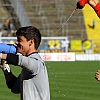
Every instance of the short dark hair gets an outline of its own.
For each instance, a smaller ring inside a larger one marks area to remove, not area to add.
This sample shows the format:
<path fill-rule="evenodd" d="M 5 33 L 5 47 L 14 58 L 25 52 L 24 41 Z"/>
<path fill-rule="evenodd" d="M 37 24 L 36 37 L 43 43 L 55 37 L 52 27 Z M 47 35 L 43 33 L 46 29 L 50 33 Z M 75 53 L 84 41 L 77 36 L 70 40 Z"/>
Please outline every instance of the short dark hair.
<path fill-rule="evenodd" d="M 40 29 L 35 28 L 37 27 L 29 26 L 25 26 L 27 27 L 22 27 L 17 30 L 16 34 L 17 38 L 19 36 L 24 36 L 27 40 L 28 41 L 33 38 L 34 39 L 35 47 L 37 50 L 39 46 L 41 41 L 41 34 L 39 30 Z"/>

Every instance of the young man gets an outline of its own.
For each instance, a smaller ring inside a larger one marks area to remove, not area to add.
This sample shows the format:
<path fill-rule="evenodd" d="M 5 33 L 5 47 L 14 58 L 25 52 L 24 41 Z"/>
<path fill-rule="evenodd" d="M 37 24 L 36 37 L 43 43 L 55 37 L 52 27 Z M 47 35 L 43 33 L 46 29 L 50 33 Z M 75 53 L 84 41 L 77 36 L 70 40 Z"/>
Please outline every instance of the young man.
<path fill-rule="evenodd" d="M 89 4 L 94 10 L 99 18 L 100 18 L 100 3 L 96 0 L 79 0 L 77 3 L 77 9 L 81 9 L 84 8 L 85 4 Z"/>
<path fill-rule="evenodd" d="M 50 100 L 50 97 L 49 84 L 47 70 L 44 62 L 39 55 L 37 50 L 40 44 L 41 40 L 41 35 L 38 29 L 34 27 L 30 26 L 26 26 L 28 27 L 23 27 L 18 29 L 16 33 L 17 39 L 18 40 L 14 43 L 17 45 L 17 52 L 22 54 L 23 55 L 13 54 L 0 54 L 1 59 L 2 59 L 8 62 L 6 63 L 8 64 L 4 64 L 4 62 L 2 68 L 5 76 L 6 82 L 7 85 L 9 89 L 11 89 L 12 92 L 18 94 L 16 93 L 20 93 L 21 99 L 19 100 Z M 18 77 L 17 77 L 8 69 L 6 69 L 10 66 L 6 65 L 9 64 L 21 66 L 22 70 Z"/>

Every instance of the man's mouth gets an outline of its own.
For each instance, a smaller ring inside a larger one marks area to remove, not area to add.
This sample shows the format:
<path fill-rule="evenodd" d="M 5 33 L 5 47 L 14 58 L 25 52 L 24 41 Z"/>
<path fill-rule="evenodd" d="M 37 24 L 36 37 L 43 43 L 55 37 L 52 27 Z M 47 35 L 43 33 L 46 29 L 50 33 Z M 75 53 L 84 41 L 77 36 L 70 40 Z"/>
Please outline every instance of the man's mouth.
<path fill-rule="evenodd" d="M 18 43 L 17 48 L 21 48 L 21 44 L 20 46 Z"/>
<path fill-rule="evenodd" d="M 21 49 L 21 46 L 16 47 L 19 49 Z"/>

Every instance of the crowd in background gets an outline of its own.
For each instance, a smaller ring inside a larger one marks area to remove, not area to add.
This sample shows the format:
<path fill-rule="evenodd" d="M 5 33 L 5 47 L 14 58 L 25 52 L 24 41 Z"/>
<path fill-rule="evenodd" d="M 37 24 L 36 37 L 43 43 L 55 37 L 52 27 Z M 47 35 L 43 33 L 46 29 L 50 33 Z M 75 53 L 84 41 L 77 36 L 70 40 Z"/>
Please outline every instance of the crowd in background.
<path fill-rule="evenodd" d="M 5 22 L 0 24 L 0 28 L 1 34 L 0 36 L 5 37 L 10 37 L 15 36 L 15 30 L 13 22 L 11 17 L 10 17 L 6 19 Z"/>

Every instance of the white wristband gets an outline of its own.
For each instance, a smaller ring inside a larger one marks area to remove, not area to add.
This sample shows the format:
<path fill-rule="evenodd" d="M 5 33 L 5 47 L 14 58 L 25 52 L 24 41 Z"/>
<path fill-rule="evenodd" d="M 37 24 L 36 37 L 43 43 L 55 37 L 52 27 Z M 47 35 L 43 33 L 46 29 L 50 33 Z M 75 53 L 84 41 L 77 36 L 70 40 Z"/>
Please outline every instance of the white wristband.
<path fill-rule="evenodd" d="M 2 53 L 0 53 L 0 60 L 2 57 Z"/>
<path fill-rule="evenodd" d="M 1 52 L 0 55 L 0 63 L 1 65 L 2 54 Z"/>

